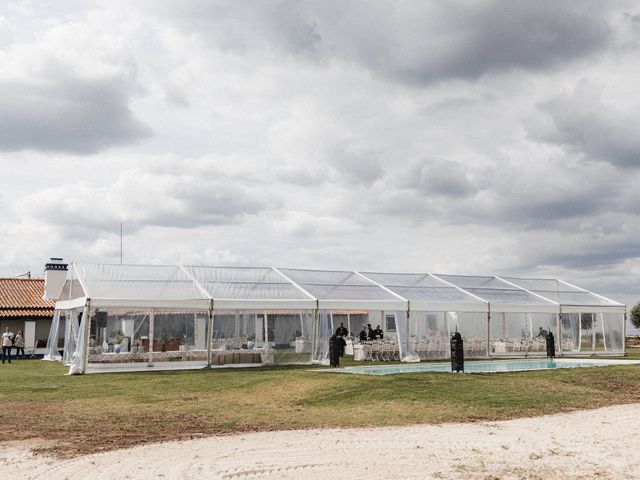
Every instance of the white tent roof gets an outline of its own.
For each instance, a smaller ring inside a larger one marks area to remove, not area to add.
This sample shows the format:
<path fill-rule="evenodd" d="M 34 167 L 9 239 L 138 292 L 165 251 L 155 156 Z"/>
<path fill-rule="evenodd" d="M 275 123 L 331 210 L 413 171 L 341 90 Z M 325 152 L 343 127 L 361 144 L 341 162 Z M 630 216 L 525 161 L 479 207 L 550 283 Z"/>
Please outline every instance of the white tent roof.
<path fill-rule="evenodd" d="M 139 307 L 207 309 L 212 305 L 216 309 L 289 309 L 390 310 L 441 311 L 500 312 L 536 312 L 585 311 L 585 306 L 594 311 L 624 312 L 624 305 L 557 279 L 505 278 L 494 276 L 468 276 L 422 273 L 390 273 L 260 267 L 231 267 L 86 264 L 72 263 L 56 308 L 64 309 L 81 307 L 89 297 L 94 307 Z"/>
<path fill-rule="evenodd" d="M 313 309 L 317 307 L 316 299 L 295 285 L 274 269 L 266 267 L 219 267 L 185 266 L 185 270 L 207 293 L 214 301 L 216 309 Z"/>

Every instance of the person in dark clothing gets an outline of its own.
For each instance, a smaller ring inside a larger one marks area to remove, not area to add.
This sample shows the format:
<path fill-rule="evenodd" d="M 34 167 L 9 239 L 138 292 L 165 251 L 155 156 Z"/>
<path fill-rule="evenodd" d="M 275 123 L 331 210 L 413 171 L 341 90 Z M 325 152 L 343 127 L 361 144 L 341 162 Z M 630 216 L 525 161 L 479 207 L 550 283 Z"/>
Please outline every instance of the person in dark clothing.
<path fill-rule="evenodd" d="M 375 339 L 374 332 L 371 326 L 371 324 L 367 324 L 367 340 L 373 340 Z"/>
<path fill-rule="evenodd" d="M 339 338 L 338 336 L 338 340 L 340 348 L 340 357 L 344 357 L 346 345 L 346 342 L 345 338 L 340 336 Z"/>
<path fill-rule="evenodd" d="M 539 338 L 546 339 L 547 333 L 548 333 L 543 327 L 539 327 L 539 333 L 537 337 L 535 338 Z"/>
<path fill-rule="evenodd" d="M 359 338 L 360 342 L 364 342 L 368 340 L 368 334 L 366 326 L 363 326 L 362 330 L 359 335 Z"/>
<path fill-rule="evenodd" d="M 375 330 L 373 330 L 373 339 L 380 340 L 384 338 L 384 334 L 382 329 L 381 328 L 379 324 Z"/>
<path fill-rule="evenodd" d="M 334 334 L 330 337 L 329 344 L 329 354 L 330 364 L 333 368 L 339 366 L 340 352 L 340 340 L 341 338 Z"/>
<path fill-rule="evenodd" d="M 553 360 L 555 357 L 555 341 L 553 333 L 550 330 L 546 335 L 545 339 L 546 343 L 547 357 L 551 358 Z"/>
<path fill-rule="evenodd" d="M 343 337 L 349 336 L 348 335 L 348 331 L 346 327 L 344 327 L 343 322 L 341 322 L 339 327 L 336 330 L 336 335 Z"/>
<path fill-rule="evenodd" d="M 338 340 L 338 341 L 340 348 L 340 357 L 343 357 L 345 352 L 346 342 L 345 338 L 348 334 L 348 330 L 344 327 L 343 323 L 340 323 L 340 326 L 336 329 L 336 333 L 335 334 Z"/>

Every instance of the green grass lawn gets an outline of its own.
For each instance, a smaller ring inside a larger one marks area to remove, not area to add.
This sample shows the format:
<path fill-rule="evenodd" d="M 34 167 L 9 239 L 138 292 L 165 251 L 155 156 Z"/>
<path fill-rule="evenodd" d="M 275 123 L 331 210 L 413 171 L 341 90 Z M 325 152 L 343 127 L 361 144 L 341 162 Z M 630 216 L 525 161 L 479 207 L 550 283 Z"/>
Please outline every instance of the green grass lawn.
<path fill-rule="evenodd" d="M 375 376 L 327 374 L 309 371 L 309 367 L 271 367 L 242 369 L 131 373 L 66 376 L 67 369 L 58 363 L 24 360 L 0 366 L 0 422 L 10 439 L 42 438 L 56 441 L 47 451 L 60 455 L 75 455 L 157 441 L 239 432 L 309 428 L 379 426 L 508 419 L 640 401 L 640 366 L 564 369 L 549 371 L 462 375 L 428 373 Z"/>

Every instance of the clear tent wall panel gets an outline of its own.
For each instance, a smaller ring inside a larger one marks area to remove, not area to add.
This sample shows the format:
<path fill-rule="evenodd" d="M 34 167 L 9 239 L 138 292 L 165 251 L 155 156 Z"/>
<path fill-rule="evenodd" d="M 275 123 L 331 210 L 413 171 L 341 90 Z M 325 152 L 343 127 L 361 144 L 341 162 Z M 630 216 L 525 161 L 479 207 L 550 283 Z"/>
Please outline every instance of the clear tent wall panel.
<path fill-rule="evenodd" d="M 453 333 L 457 331 L 462 335 L 464 342 L 464 350 L 466 358 L 479 358 L 486 357 L 487 351 L 487 312 L 437 312 L 411 311 L 408 330 L 408 350 L 410 354 L 414 354 L 422 360 L 447 359 L 450 355 L 450 339 Z"/>
<path fill-rule="evenodd" d="M 605 351 L 609 353 L 623 353 L 625 348 L 624 327 L 624 314 L 618 313 L 599 313 L 603 327 Z"/>
<path fill-rule="evenodd" d="M 577 313 L 563 314 L 563 328 L 565 323 L 565 318 L 573 320 L 573 326 L 579 328 L 579 334 L 574 334 L 578 340 L 578 347 L 573 350 L 576 352 L 590 354 L 615 354 L 624 352 L 624 315 L 616 312 L 607 313 L 605 312 L 585 312 Z"/>
<path fill-rule="evenodd" d="M 207 339 L 208 311 L 185 311 L 164 309 L 160 310 L 153 309 L 153 358 L 153 362 L 172 361 L 184 361 L 208 363 L 206 343 Z"/>
<path fill-rule="evenodd" d="M 576 353 L 580 351 L 580 313 L 563 313 L 561 317 L 561 349 L 563 353 Z"/>
<path fill-rule="evenodd" d="M 299 312 L 274 312 L 267 315 L 267 331 L 273 350 L 274 355 L 273 360 L 275 364 L 285 364 L 308 363 L 311 361 L 311 344 L 312 338 L 308 335 L 312 333 L 314 313 L 313 311 L 301 311 Z"/>
<path fill-rule="evenodd" d="M 580 347 L 579 351 L 585 353 L 591 353 L 595 351 L 596 336 L 598 332 L 597 323 L 597 318 L 596 314 L 588 312 L 590 313 L 579 313 L 580 321 L 579 323 L 580 327 Z"/>
<path fill-rule="evenodd" d="M 426 360 L 441 359 L 446 357 L 448 350 L 448 345 L 450 338 L 449 324 L 446 312 L 432 312 L 410 311 L 408 327 L 408 341 L 407 349 L 408 353 L 416 356 L 421 360 Z"/>
<path fill-rule="evenodd" d="M 216 311 L 214 315 L 212 349 L 218 354 L 237 352 L 262 352 L 266 348 L 272 351 L 273 356 L 268 362 L 284 364 L 289 363 L 309 363 L 311 359 L 311 346 L 313 335 L 313 327 L 314 311 L 305 310 L 297 311 L 269 311 L 230 310 L 226 311 Z"/>
<path fill-rule="evenodd" d="M 487 323 L 488 319 L 486 313 L 482 312 L 447 312 L 450 335 L 457 331 L 461 334 L 464 340 L 464 353 L 467 358 L 481 358 L 487 356 Z"/>
<path fill-rule="evenodd" d="M 552 313 L 522 312 L 501 312 L 492 314 L 490 320 L 490 352 L 497 355 L 504 354 L 517 355 L 528 354 L 546 354 L 546 332 L 551 331 L 557 339 L 557 315 Z M 539 335 L 541 327 L 544 335 Z"/>
<path fill-rule="evenodd" d="M 127 363 L 145 363 L 149 361 L 148 353 L 150 346 L 150 323 L 151 309 L 97 308 L 93 308 L 90 313 L 89 338 L 87 353 L 87 364 Z"/>
<path fill-rule="evenodd" d="M 228 350 L 241 349 L 244 345 L 246 349 L 260 348 L 264 348 L 267 342 L 267 335 L 265 319 L 265 312 L 259 312 L 251 310 L 228 310 L 226 311 L 215 311 L 213 322 L 212 348 L 215 350 Z"/>

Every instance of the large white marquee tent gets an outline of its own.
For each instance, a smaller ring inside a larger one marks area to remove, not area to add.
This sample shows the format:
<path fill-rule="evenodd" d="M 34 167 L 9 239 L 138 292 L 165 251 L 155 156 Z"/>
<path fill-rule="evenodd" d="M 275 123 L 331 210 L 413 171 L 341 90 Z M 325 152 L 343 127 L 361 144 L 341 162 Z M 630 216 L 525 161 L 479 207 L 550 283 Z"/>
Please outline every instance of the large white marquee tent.
<path fill-rule="evenodd" d="M 554 332 L 558 355 L 623 355 L 626 306 L 558 279 L 510 278 L 494 276 L 468 276 L 421 273 L 389 273 L 313 270 L 267 267 L 231 267 L 82 264 L 73 263 L 57 303 L 45 358 L 65 361 L 73 374 L 150 367 L 158 369 L 191 368 L 236 364 L 328 363 L 329 337 L 342 322 L 349 332 L 348 351 L 361 359 L 414 361 L 448 358 L 449 337 L 455 330 L 463 334 L 466 357 L 544 355 L 545 349 L 540 330 Z M 385 339 L 359 345 L 358 334 L 364 324 L 380 325 Z M 58 337 L 64 337 L 63 356 L 58 353 Z"/>

